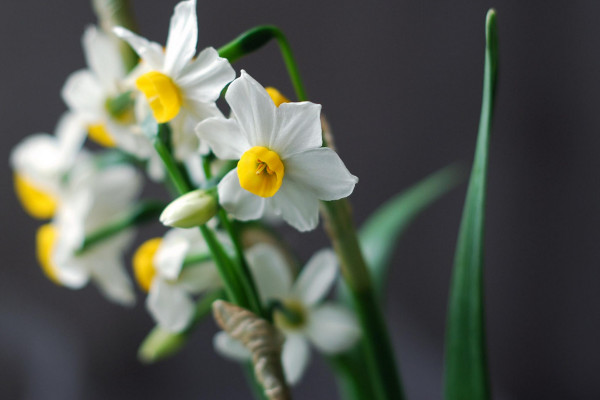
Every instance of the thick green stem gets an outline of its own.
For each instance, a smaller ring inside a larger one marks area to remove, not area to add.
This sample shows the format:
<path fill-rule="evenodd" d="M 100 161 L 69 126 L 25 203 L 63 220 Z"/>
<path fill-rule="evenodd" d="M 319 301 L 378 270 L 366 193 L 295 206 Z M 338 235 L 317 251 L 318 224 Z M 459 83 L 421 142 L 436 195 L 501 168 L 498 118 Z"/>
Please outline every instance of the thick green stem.
<path fill-rule="evenodd" d="M 92 233 L 86 236 L 83 244 L 77 253 L 81 254 L 94 245 L 119 233 L 130 227 L 143 223 L 150 220 L 156 220 L 166 205 L 164 203 L 156 201 L 144 201 L 136 206 L 131 212 L 120 219 L 111 223 Z"/>
<path fill-rule="evenodd" d="M 340 260 L 342 276 L 348 287 L 358 319 L 362 328 L 365 357 L 367 364 L 367 369 L 380 400 L 398 400 L 404 398 L 403 390 L 399 378 L 399 374 L 395 360 L 393 347 L 391 343 L 382 310 L 373 289 L 372 280 L 360 249 L 357 235 L 354 226 L 349 203 L 346 199 L 323 203 L 322 212 L 325 218 L 326 228 Z"/>
<path fill-rule="evenodd" d="M 282 31 L 276 27 L 271 25 L 265 25 L 256 27 L 247 31 L 229 43 L 219 48 L 219 55 L 233 62 L 244 56 L 257 50 L 273 39 L 277 41 L 285 64 L 296 94 L 297 101 L 306 101 L 308 98 L 290 45 Z"/>

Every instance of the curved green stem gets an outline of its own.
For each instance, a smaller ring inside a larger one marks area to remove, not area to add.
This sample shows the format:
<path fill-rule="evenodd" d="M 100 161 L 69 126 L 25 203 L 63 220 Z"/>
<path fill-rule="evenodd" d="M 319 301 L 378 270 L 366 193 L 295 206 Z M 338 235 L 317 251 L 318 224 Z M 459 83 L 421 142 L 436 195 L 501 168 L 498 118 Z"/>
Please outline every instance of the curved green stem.
<path fill-rule="evenodd" d="M 226 58 L 232 63 L 244 56 L 257 50 L 273 39 L 277 41 L 285 64 L 296 94 L 297 101 L 306 101 L 308 98 L 290 45 L 286 37 L 280 29 L 271 25 L 263 25 L 251 29 L 245 32 L 229 43 L 219 48 L 218 52 L 221 57 Z"/>

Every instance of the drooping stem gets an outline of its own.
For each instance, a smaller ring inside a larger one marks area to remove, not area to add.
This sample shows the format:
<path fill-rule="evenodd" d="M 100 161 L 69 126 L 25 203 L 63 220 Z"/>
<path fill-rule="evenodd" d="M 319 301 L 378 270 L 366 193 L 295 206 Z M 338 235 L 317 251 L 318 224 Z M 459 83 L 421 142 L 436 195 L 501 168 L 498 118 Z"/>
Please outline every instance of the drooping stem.
<path fill-rule="evenodd" d="M 289 76 L 292 82 L 296 95 L 298 101 L 307 101 L 307 95 L 290 45 L 287 39 L 281 30 L 274 26 L 270 25 L 265 25 L 253 28 L 245 32 L 218 50 L 221 57 L 226 58 L 232 63 L 242 57 L 257 50 L 273 39 L 277 41 Z"/>

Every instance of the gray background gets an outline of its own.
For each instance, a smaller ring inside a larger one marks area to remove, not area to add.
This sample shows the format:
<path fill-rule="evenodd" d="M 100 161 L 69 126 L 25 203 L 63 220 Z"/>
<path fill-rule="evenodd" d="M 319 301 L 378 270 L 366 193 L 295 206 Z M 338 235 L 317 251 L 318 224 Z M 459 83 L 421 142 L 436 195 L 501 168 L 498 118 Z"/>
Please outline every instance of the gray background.
<path fill-rule="evenodd" d="M 491 151 L 487 234 L 486 277 L 490 361 L 494 394 L 503 399 L 600 399 L 598 330 L 599 238 L 598 166 L 600 116 L 598 94 L 600 75 L 598 1 L 345 1 L 219 1 L 199 3 L 200 46 L 219 46 L 256 24 L 273 23 L 285 30 L 296 52 L 311 100 L 322 104 L 336 135 L 338 149 L 350 170 L 361 179 L 352 197 L 359 223 L 381 202 L 435 170 L 459 159 L 469 166 L 472 157 L 480 106 L 484 40 L 484 15 L 489 6 L 497 7 L 501 53 L 499 89 Z M 52 130 L 64 107 L 58 92 L 69 73 L 84 66 L 79 39 L 86 25 L 95 21 L 88 2 L 68 0 L 3 2 L 0 6 L 0 118 L 3 138 L 0 159 L 5 160 L 0 204 L 2 260 L 0 271 L 0 394 L 7 399 L 248 399 L 239 367 L 214 355 L 209 341 L 216 327 L 209 320 L 201 327 L 184 353 L 157 366 L 141 366 L 136 360 L 137 345 L 153 325 L 140 300 L 134 309 L 124 309 L 106 302 L 93 286 L 77 292 L 57 287 L 43 277 L 34 259 L 34 232 L 39 223 L 26 216 L 15 200 L 7 158 L 12 147 L 27 134 Z M 399 245 L 391 275 L 387 314 L 409 399 L 440 399 L 446 302 L 454 247 L 466 185 L 462 185 L 428 210 L 409 230 Z M 271 45 L 234 66 L 246 69 L 261 82 L 292 93 L 275 45 Z M 174 1 L 133 1 L 143 35 L 164 43 Z M 298 398 L 329 399 L 337 396 L 331 373 L 317 356 L 296 392 Z M 304 259 L 327 242 L 320 229 L 306 236 L 286 230 Z"/>

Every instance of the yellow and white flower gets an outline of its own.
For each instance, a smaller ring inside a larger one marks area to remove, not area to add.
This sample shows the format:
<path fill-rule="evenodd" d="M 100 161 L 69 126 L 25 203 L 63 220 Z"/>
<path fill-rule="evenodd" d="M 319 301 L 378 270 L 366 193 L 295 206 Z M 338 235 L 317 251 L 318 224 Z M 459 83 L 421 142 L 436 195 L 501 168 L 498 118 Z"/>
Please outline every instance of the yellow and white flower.
<path fill-rule="evenodd" d="M 241 76 L 230 85 L 225 97 L 232 110 L 232 118 L 215 117 L 205 120 L 197 126 L 196 131 L 201 140 L 206 140 L 216 156 L 222 159 L 239 160 L 236 168 L 228 173 L 218 185 L 219 201 L 226 210 L 239 220 L 251 220 L 260 218 L 269 209 L 281 215 L 285 221 L 300 231 L 309 231 L 318 225 L 318 200 L 334 200 L 346 197 L 351 194 L 358 179 L 350 173 L 335 151 L 322 146 L 320 115 L 321 106 L 310 102 L 282 103 L 277 107 L 265 89 L 243 70 Z"/>
<path fill-rule="evenodd" d="M 80 155 L 80 150 L 85 137 L 85 133 L 77 116 L 70 113 L 65 113 L 58 123 L 55 135 L 41 133 L 29 136 L 16 146 L 11 154 L 10 162 L 14 172 L 14 181 L 16 193 L 25 210 L 34 217 L 41 219 L 51 219 L 61 201 L 62 194 L 64 190 L 64 176 L 72 167 Z"/>
<path fill-rule="evenodd" d="M 195 308 L 193 297 L 207 290 L 221 286 L 221 281 L 215 266 L 210 256 L 209 250 L 198 229 L 172 229 L 166 233 L 163 238 L 153 238 L 142 244 L 135 253 L 133 260 L 135 276 L 140 287 L 147 292 L 146 306 L 155 321 L 164 329 L 171 332 L 178 332 L 188 327 L 194 316 Z"/>
<path fill-rule="evenodd" d="M 114 29 L 115 33 L 130 44 L 139 55 L 143 62 L 144 73 L 136 79 L 136 87 L 144 94 L 157 122 L 162 123 L 170 122 L 175 156 L 180 160 L 184 160 L 191 152 L 196 152 L 199 147 L 198 139 L 193 133 L 193 128 L 197 122 L 209 117 L 222 115 L 215 103 L 225 85 L 235 79 L 235 72 L 227 60 L 219 56 L 217 51 L 211 47 L 204 49 L 195 57 L 197 41 L 197 33 L 196 0 L 181 1 L 175 8 L 171 21 L 165 50 L 160 44 L 148 40 L 120 27 Z"/>
<path fill-rule="evenodd" d="M 75 289 L 83 287 L 92 279 L 108 299 L 124 305 L 132 305 L 135 301 L 133 289 L 122 259 L 123 253 L 130 245 L 134 237 L 134 229 L 128 229 L 98 242 L 81 253 L 79 252 L 87 236 L 122 218 L 125 213 L 129 212 L 141 189 L 141 176 L 131 165 L 119 164 L 100 169 L 87 159 L 80 163 L 69 173 L 67 188 L 52 223 L 40 227 L 37 236 L 37 250 L 38 258 L 46 275 L 56 283 Z"/>
<path fill-rule="evenodd" d="M 105 147 L 116 147 L 142 160 L 149 160 L 148 171 L 150 176 L 157 181 L 163 177 L 162 164 L 149 139 L 143 133 L 138 123 L 134 106 L 134 85 L 128 77 L 128 73 L 119 49 L 118 39 L 107 34 L 95 26 L 90 26 L 85 30 L 82 40 L 82 44 L 88 68 L 74 72 L 68 78 L 62 90 L 62 97 L 70 109 L 79 116 L 91 139 Z"/>
<path fill-rule="evenodd" d="M 322 302 L 335 282 L 337 275 L 337 260 L 335 254 L 329 249 L 320 250 L 311 258 L 294 282 L 284 256 L 272 246 L 260 244 L 251 248 L 247 253 L 248 260 L 264 304 L 274 306 L 274 325 L 284 333 L 285 337 L 282 353 L 282 362 L 287 379 L 290 384 L 296 384 L 300 379 L 310 359 L 309 342 L 324 354 L 335 354 L 346 350 L 355 344 L 360 335 L 360 329 L 354 315 L 346 308 L 330 302 Z M 250 355 L 244 347 L 224 332 L 219 332 L 214 339 L 214 344 L 217 351 L 226 356 L 238 360 L 247 360 Z"/>

